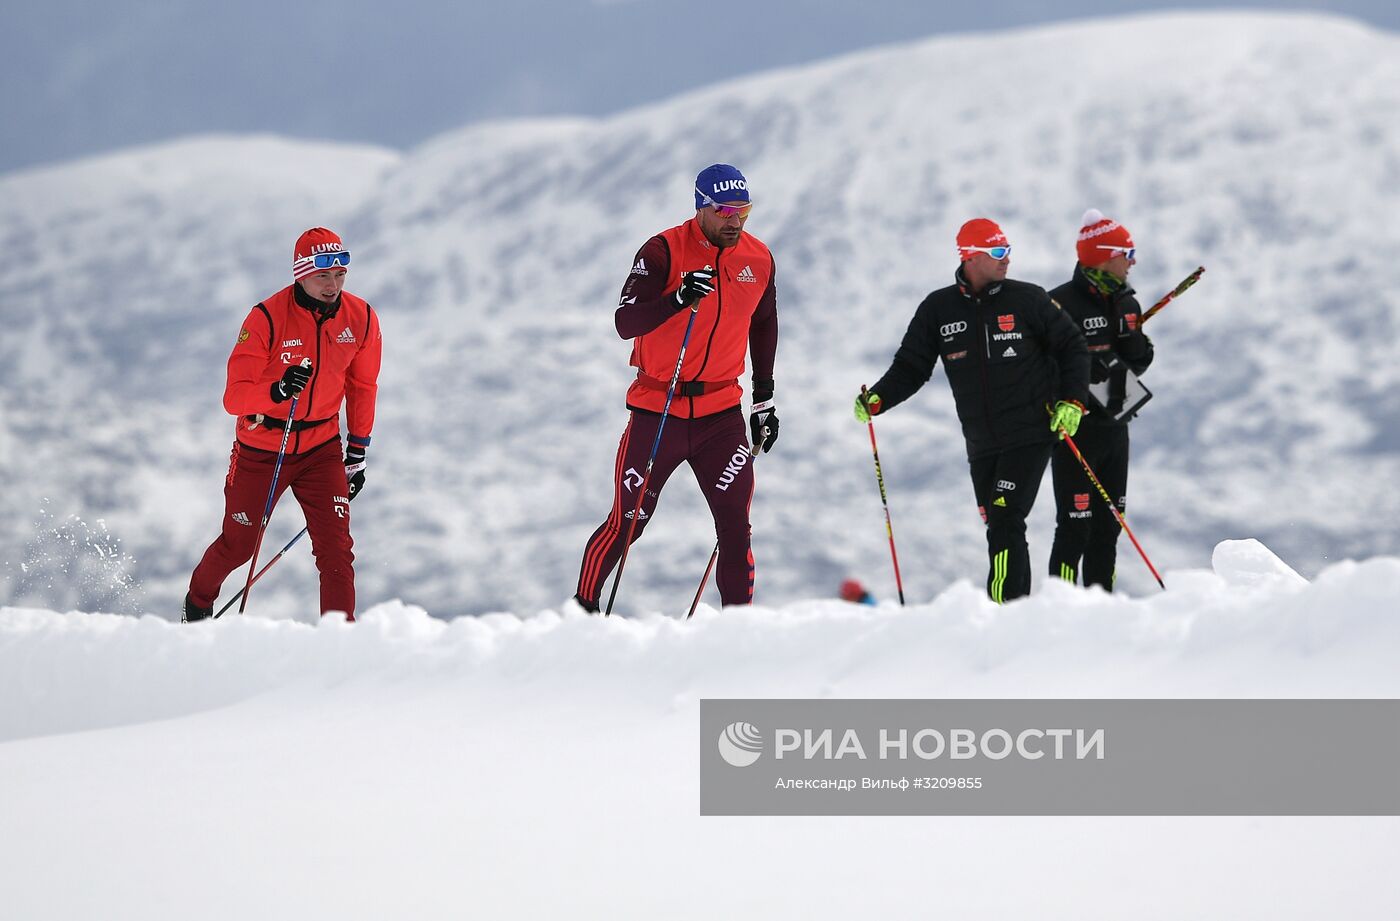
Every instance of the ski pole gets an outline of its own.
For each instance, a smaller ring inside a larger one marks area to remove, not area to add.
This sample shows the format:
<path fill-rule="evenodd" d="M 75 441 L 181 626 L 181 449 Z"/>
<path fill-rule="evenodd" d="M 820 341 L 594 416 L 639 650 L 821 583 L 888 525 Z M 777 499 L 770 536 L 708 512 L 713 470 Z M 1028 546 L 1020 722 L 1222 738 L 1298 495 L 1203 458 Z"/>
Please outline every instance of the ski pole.
<path fill-rule="evenodd" d="M 679 379 L 690 336 L 699 307 L 698 299 L 691 307 L 675 368 L 669 385 L 665 402 L 639 489 L 637 500 L 629 523 L 626 542 L 623 547 L 605 611 L 604 616 L 610 615 L 638 520 L 669 410 Z"/>
<path fill-rule="evenodd" d="M 710 556 L 708 564 L 685 619 L 690 619 L 694 614 L 706 586 L 709 577 L 716 563 L 719 549 L 718 537 Z M 758 455 L 751 446 L 748 451 L 751 460 L 756 462 Z M 766 425 L 763 430 L 764 439 L 767 435 Z"/>
<path fill-rule="evenodd" d="M 308 533 L 308 528 L 304 527 L 299 533 L 281 549 L 278 554 L 267 563 L 249 582 L 249 586 L 256 583 L 275 563 L 279 561 L 286 552 L 304 536 Z M 236 602 L 246 594 L 247 587 L 241 590 L 220 609 L 220 610 L 212 616 L 216 619 L 224 613 Z"/>
<path fill-rule="evenodd" d="M 1172 300 L 1191 287 L 1201 276 L 1205 270 L 1202 265 L 1195 270 L 1174 289 L 1166 295 L 1142 315 L 1141 324 L 1145 322 L 1162 309 Z"/>
<path fill-rule="evenodd" d="M 709 577 L 716 563 L 719 546 L 718 539 L 709 558 L 708 564 L 688 612 L 685 619 L 690 619 L 694 614 L 707 583 Z"/>
<path fill-rule="evenodd" d="M 274 473 L 257 535 L 239 610 L 240 615 L 245 612 L 249 591 L 253 582 L 257 559 L 273 506 L 277 483 L 294 419 L 300 392 L 292 396 L 288 414 L 274 468 Z M 309 367 L 309 359 L 302 359 L 302 367 Z"/>
<path fill-rule="evenodd" d="M 868 423 L 874 461 L 875 473 L 884 510 L 898 595 L 901 606 L 905 604 L 904 595 L 893 535 L 891 518 L 887 498 L 886 489 L 878 454 L 872 418 Z M 867 388 L 862 384 L 861 393 L 863 402 L 867 394 Z"/>
<path fill-rule="evenodd" d="M 1165 585 L 1162 578 L 1152 563 L 1129 527 L 1125 519 L 1085 459 L 1070 435 L 1061 428 L 1060 431 L 1065 442 L 1079 461 L 1091 481 L 1114 515 L 1123 530 L 1128 536 L 1161 588 L 1165 591 Z"/>

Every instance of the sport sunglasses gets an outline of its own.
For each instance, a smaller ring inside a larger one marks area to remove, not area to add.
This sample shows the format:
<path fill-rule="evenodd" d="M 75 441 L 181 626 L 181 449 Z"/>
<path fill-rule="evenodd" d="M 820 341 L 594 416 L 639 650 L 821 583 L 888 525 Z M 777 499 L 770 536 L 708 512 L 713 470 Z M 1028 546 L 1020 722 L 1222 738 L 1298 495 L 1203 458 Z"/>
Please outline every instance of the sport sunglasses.
<path fill-rule="evenodd" d="M 298 266 L 312 265 L 317 269 L 326 269 L 336 266 L 348 266 L 350 262 L 350 251 L 339 251 L 335 252 L 321 253 L 299 259 L 294 263 Z"/>
<path fill-rule="evenodd" d="M 989 247 L 969 246 L 960 247 L 965 251 L 985 253 L 995 260 L 999 261 L 1008 258 L 1011 252 L 1011 245 Z"/>
<path fill-rule="evenodd" d="M 1127 247 L 1104 245 L 1100 245 L 1096 248 L 1112 251 L 1115 255 L 1122 255 L 1131 261 L 1135 261 L 1136 255 L 1136 247 Z"/>
<path fill-rule="evenodd" d="M 737 206 L 718 203 L 696 186 L 695 192 L 700 195 L 705 205 L 712 208 L 719 217 L 726 218 L 734 216 L 745 217 L 749 214 L 753 207 L 752 202 Z"/>

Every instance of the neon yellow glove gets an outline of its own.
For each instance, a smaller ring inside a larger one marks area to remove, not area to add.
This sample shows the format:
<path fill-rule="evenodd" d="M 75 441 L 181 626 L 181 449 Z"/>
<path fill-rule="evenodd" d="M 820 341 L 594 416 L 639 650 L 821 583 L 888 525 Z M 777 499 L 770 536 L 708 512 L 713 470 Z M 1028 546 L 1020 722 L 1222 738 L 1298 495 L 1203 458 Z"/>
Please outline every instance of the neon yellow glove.
<path fill-rule="evenodd" d="M 879 414 L 881 407 L 881 398 L 873 392 L 866 392 L 856 397 L 854 411 L 857 421 L 863 423 L 869 423 L 873 415 Z"/>
<path fill-rule="evenodd" d="M 1072 401 L 1058 401 L 1053 411 L 1050 426 L 1051 430 L 1058 433 L 1061 440 L 1066 433 L 1072 437 L 1076 434 L 1084 412 L 1084 407 L 1076 402 Z"/>

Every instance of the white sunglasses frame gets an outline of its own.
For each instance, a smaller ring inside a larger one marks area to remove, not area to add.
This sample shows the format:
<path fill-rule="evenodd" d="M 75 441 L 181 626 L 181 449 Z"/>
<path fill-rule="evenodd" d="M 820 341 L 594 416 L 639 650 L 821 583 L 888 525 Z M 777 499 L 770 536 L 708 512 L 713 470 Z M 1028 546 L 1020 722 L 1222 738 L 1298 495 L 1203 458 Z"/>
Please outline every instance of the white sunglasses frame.
<path fill-rule="evenodd" d="M 695 189 L 696 193 L 700 195 L 705 206 L 715 210 L 718 214 L 718 209 L 722 207 L 735 209 L 735 211 L 744 211 L 746 215 L 753 207 L 753 203 L 750 201 L 741 206 L 734 206 L 718 202 L 702 191 L 697 186 Z"/>
<path fill-rule="evenodd" d="M 983 253 L 988 255 L 997 261 L 1001 261 L 1010 257 L 1012 248 L 1010 244 L 1003 244 L 1005 245 L 990 247 L 968 246 L 960 246 L 960 250 L 967 252 Z M 999 258 L 993 255 L 991 251 L 1003 248 L 1006 250 L 1005 254 Z"/>

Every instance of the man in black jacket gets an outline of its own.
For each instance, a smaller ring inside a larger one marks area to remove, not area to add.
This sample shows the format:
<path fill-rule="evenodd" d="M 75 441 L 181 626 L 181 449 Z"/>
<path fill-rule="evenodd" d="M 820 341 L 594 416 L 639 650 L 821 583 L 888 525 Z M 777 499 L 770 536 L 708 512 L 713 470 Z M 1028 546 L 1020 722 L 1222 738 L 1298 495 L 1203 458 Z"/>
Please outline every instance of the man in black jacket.
<path fill-rule="evenodd" d="M 965 223 L 956 237 L 961 262 L 953 285 L 932 292 L 921 302 L 887 373 L 856 401 L 855 416 L 862 422 L 905 401 L 927 382 L 938 359 L 942 357 L 964 434 L 976 499 L 986 527 L 990 564 L 986 590 L 998 604 L 1030 593 L 1031 573 L 1024 528 L 1059 430 L 1075 433 L 1083 411 L 1089 376 L 1089 354 L 1079 328 L 1040 287 L 1006 278 L 1011 246 L 995 222 L 978 218 Z"/>
<path fill-rule="evenodd" d="M 1141 331 L 1142 311 L 1126 278 L 1137 256 L 1130 233 L 1121 225 L 1092 208 L 1083 215 L 1077 246 L 1078 263 L 1070 280 L 1050 293 L 1082 329 L 1091 357 L 1091 384 L 1105 384 L 1104 394 L 1115 395 L 1121 404 L 1129 373 L 1140 376 L 1153 361 L 1153 344 Z M 1097 494 L 1081 463 L 1064 444 L 1053 451 L 1052 476 L 1057 508 L 1057 525 L 1049 563 L 1050 576 L 1112 590 L 1116 563 L 1116 544 L 1121 529 L 1116 518 Z M 1112 397 L 1108 408 L 1091 398 L 1090 410 L 1074 441 L 1121 512 L 1125 509 L 1129 456 L 1129 413 L 1116 419 Z"/>

